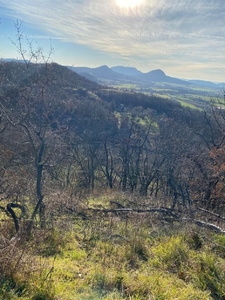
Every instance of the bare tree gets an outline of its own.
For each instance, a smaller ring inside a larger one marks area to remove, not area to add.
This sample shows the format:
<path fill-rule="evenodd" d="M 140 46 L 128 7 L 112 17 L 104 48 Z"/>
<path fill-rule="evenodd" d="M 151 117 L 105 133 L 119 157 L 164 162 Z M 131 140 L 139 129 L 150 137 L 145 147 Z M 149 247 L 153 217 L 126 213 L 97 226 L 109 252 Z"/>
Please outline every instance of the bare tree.
<path fill-rule="evenodd" d="M 28 41 L 21 32 L 18 23 L 16 26 L 18 39 L 15 44 L 22 58 L 23 62 L 6 63 L 2 62 L 0 66 L 1 80 L 1 102 L 0 106 L 1 112 L 1 117 L 4 123 L 1 128 L 1 138 L 8 149 L 1 147 L 1 151 L 5 154 L 4 162 L 1 166 L 2 177 L 1 178 L 1 184 L 4 185 L 3 194 L 4 199 L 8 198 L 13 199 L 11 196 L 13 194 L 16 202 L 26 195 L 30 198 L 30 204 L 34 205 L 30 216 L 32 223 L 38 213 L 41 226 L 45 226 L 45 213 L 44 194 L 46 190 L 48 179 L 51 178 L 51 170 L 62 162 L 66 155 L 67 146 L 63 138 L 67 130 L 67 119 L 63 117 L 66 115 L 69 108 L 69 99 L 65 96 L 60 88 L 64 84 L 63 71 L 60 78 L 58 72 L 58 65 L 49 62 L 49 55 L 46 60 L 40 47 L 34 50 L 32 43 Z M 18 188 L 24 185 L 16 180 L 14 182 L 9 180 L 10 172 L 14 174 L 15 178 L 20 177 L 23 172 L 25 174 L 21 177 L 27 182 L 33 182 L 28 184 L 28 188 L 19 193 Z M 12 210 L 15 206 L 14 202 L 8 208 Z M 15 221 L 17 231 L 19 222 Z M 10 212 L 14 219 L 17 217 Z M 27 48 L 24 48 L 23 39 Z"/>

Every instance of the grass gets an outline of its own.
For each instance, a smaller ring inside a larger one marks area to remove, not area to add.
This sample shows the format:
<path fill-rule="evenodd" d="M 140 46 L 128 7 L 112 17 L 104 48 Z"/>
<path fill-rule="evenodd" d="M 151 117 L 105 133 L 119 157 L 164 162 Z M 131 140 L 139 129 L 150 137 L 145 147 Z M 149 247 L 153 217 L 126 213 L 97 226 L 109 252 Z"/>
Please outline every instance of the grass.
<path fill-rule="evenodd" d="M 2 269 L 0 285 L 0 299 L 67 300 L 109 299 L 154 300 L 175 300 L 196 300 L 225 299 L 225 237 L 193 226 L 176 224 L 160 225 L 158 218 L 142 216 L 137 214 L 129 217 L 112 215 L 94 215 L 85 220 L 74 218 L 63 219 L 62 224 L 56 228 L 43 231 L 36 230 L 30 242 L 26 242 L 26 246 L 20 245 L 13 247 L 15 253 L 11 258 L 1 250 L 1 260 L 5 257 L 6 264 L 15 266 L 12 273 Z M 109 194 L 97 198 L 99 205 L 109 206 Z M 116 196 L 117 201 L 119 196 L 122 203 L 128 201 L 125 195 L 121 194 Z M 94 206 L 94 197 L 87 200 Z"/>
<path fill-rule="evenodd" d="M 192 109 L 196 109 L 197 107 L 194 105 L 188 102 L 181 100 L 179 100 L 179 101 L 183 107 L 187 107 Z"/>
<path fill-rule="evenodd" d="M 123 84 L 114 86 L 118 89 L 130 89 L 137 92 L 143 92 L 143 93 L 161 97 L 162 98 L 170 100 L 175 100 L 180 102 L 182 106 L 193 108 L 202 108 L 202 106 L 207 105 L 213 98 L 217 98 L 217 94 L 221 91 L 211 88 L 207 87 L 195 86 L 188 87 L 180 85 L 174 84 L 166 84 L 166 88 L 163 83 L 159 83 L 154 85 L 154 87 L 149 87 L 147 84 L 146 86 L 134 84 Z"/>

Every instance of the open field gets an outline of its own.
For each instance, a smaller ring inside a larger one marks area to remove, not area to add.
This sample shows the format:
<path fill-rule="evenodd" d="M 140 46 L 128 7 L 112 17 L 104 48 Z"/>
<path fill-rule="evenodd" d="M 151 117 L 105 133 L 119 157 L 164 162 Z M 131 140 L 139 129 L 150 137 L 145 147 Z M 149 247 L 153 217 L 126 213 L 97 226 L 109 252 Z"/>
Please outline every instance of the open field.
<path fill-rule="evenodd" d="M 197 108 L 195 107 L 201 108 L 205 106 L 209 101 L 219 99 L 223 97 L 223 92 L 219 89 L 215 89 L 211 88 L 192 85 L 189 87 L 180 85 L 172 84 L 156 83 L 152 85 L 140 84 L 142 85 L 132 84 L 124 84 L 112 85 L 116 88 L 120 89 L 124 91 L 141 92 L 146 94 L 159 96 L 167 99 L 172 100 L 179 101 L 182 105 L 187 106 L 193 108 Z"/>

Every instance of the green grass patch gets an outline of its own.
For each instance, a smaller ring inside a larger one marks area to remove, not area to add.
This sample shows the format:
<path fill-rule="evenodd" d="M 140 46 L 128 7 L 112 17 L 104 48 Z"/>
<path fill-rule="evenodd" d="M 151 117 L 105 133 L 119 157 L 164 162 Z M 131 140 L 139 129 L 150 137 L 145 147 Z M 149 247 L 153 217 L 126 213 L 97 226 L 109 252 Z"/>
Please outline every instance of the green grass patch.
<path fill-rule="evenodd" d="M 121 299 L 144 300 L 148 299 L 183 300 L 189 299 L 198 300 L 225 299 L 225 262 L 223 252 L 225 244 L 225 239 L 223 235 L 211 234 L 204 229 L 198 230 L 194 227 L 170 225 L 162 227 L 148 218 L 143 218 L 137 215 L 127 218 L 112 215 L 104 216 L 90 215 L 87 220 L 68 219 L 70 231 L 60 228 L 35 232 L 31 241 L 27 243 L 23 251 L 12 256 L 10 265 L 8 260 L 8 267 L 13 266 L 14 273 L 8 273 L 8 277 L 1 277 L 0 286 L 0 299 L 29 299 L 68 300 L 79 299 L 83 300 L 92 299 Z M 105 194 L 98 198 L 98 205 L 107 206 L 112 199 L 122 203 L 129 201 L 126 194 L 115 195 Z M 18 267 L 14 265 L 15 257 L 18 257 Z M 88 201 L 95 203 L 95 198 L 91 197 Z"/>

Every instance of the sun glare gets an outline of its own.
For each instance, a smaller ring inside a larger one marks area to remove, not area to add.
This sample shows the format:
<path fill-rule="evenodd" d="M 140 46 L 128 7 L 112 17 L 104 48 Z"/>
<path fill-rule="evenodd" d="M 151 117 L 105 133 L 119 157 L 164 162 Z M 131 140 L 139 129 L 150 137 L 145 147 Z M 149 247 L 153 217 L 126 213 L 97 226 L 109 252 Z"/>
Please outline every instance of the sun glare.
<path fill-rule="evenodd" d="M 124 8 L 133 8 L 142 4 L 144 0 L 116 0 L 116 3 L 119 7 Z"/>

